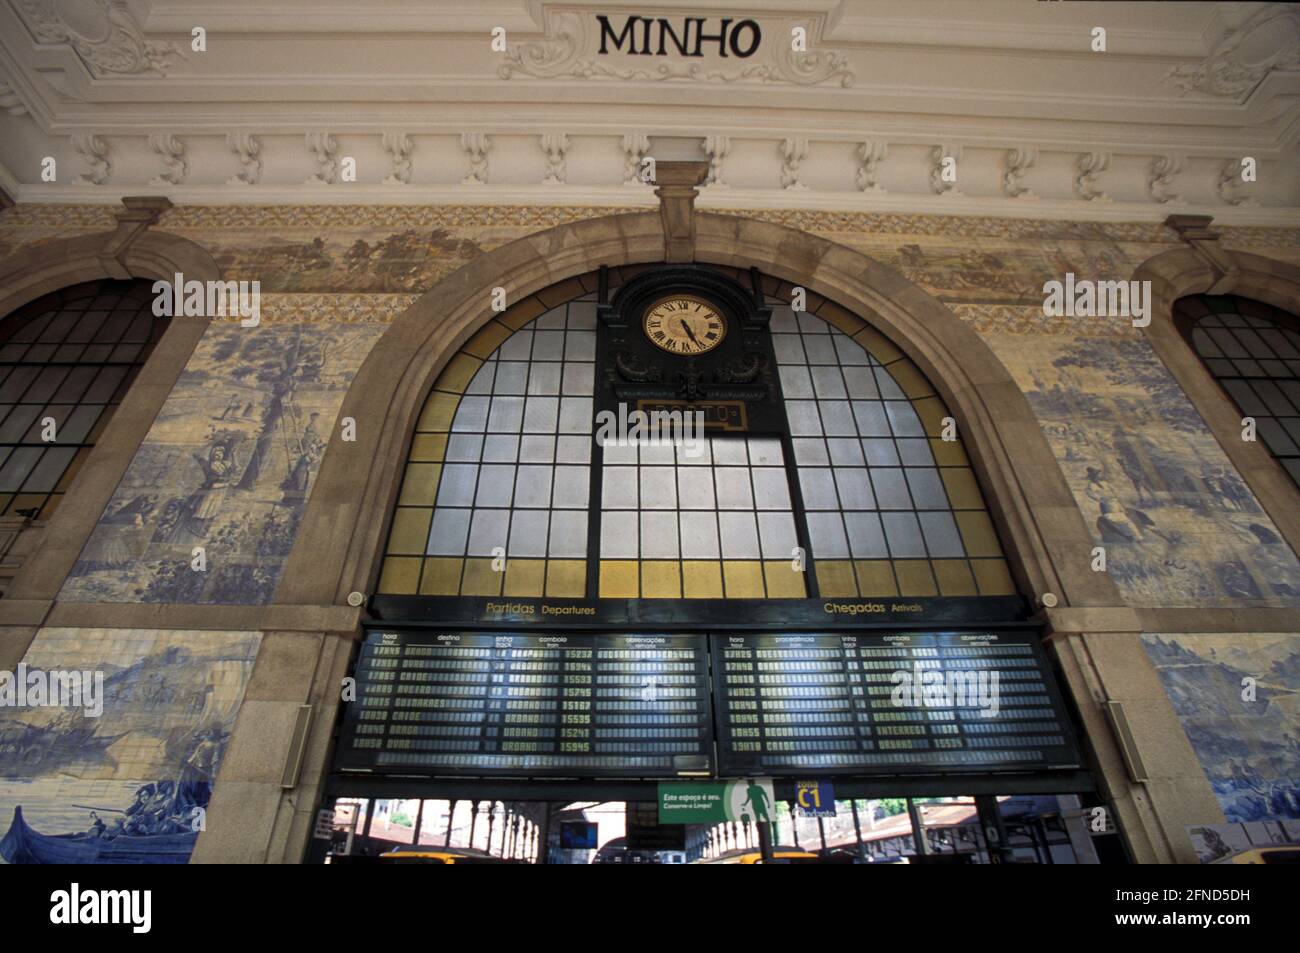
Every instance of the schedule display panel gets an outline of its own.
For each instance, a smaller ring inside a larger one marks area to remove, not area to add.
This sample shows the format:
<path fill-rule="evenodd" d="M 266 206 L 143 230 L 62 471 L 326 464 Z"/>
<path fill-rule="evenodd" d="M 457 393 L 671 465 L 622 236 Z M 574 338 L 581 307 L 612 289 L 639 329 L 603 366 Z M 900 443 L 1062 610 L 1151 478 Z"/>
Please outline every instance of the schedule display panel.
<path fill-rule="evenodd" d="M 720 773 L 724 776 L 830 774 L 907 774 L 1079 768 L 1080 762 L 1072 731 L 1041 650 L 1030 635 L 1011 632 L 713 635 L 712 643 Z"/>
<path fill-rule="evenodd" d="M 666 777 L 710 772 L 714 769 L 707 638 L 697 634 L 518 634 L 381 629 L 369 631 L 356 668 L 356 699 L 347 707 L 337 759 L 342 770 L 415 775 L 609 776 Z"/>

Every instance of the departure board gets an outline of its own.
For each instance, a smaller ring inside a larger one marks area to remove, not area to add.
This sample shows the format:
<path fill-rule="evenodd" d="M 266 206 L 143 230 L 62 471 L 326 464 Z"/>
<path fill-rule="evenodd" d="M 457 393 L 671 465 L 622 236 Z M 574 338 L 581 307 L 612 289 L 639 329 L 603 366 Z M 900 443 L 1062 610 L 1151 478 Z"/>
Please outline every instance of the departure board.
<path fill-rule="evenodd" d="M 809 773 L 905 774 L 1079 767 L 1080 761 L 1071 729 L 1040 648 L 1027 634 L 982 632 L 970 633 L 712 635 L 720 773 L 724 775 L 788 775 Z"/>
<path fill-rule="evenodd" d="M 553 776 L 586 777 L 607 775 L 656 777 L 710 772 L 714 765 L 706 638 L 699 635 L 510 634 L 473 632 L 371 630 L 363 644 L 356 670 L 356 695 L 345 716 L 337 763 L 345 770 L 400 774 Z"/>

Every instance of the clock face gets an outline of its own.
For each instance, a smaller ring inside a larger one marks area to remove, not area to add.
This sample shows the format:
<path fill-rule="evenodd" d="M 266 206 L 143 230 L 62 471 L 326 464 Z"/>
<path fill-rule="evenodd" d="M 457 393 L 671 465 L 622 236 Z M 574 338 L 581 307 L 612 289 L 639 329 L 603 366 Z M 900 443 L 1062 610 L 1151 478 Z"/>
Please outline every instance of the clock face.
<path fill-rule="evenodd" d="M 714 307 L 700 298 L 683 294 L 663 298 L 646 310 L 643 320 L 644 332 L 651 342 L 668 353 L 688 356 L 706 353 L 716 348 L 726 336 L 726 322 Z"/>

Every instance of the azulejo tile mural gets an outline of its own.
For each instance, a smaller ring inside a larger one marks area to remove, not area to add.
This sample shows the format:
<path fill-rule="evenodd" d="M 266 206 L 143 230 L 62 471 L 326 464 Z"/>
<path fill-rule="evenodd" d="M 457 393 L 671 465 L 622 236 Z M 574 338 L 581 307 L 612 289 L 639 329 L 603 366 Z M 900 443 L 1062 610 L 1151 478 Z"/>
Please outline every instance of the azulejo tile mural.
<path fill-rule="evenodd" d="M 386 326 L 382 323 L 264 324 L 250 330 L 230 322 L 211 324 L 159 414 L 58 596 L 62 601 L 259 604 L 269 601 L 291 547 L 344 397 L 358 367 Z M 197 546 L 205 547 L 206 571 L 190 568 Z"/>
<path fill-rule="evenodd" d="M 1132 605 L 1300 607 L 1300 564 L 1174 380 L 1144 340 L 1103 336 L 1091 337 L 992 335 L 986 338 L 1027 395 L 1095 539 L 1106 548 L 1107 570 Z"/>
<path fill-rule="evenodd" d="M 1197 634 L 1143 635 L 1143 642 L 1185 731 L 1230 823 L 1300 818 L 1300 635 Z"/>
<path fill-rule="evenodd" d="M 47 628 L 40 631 L 23 660 L 28 672 L 89 671 L 103 673 L 102 714 L 94 718 L 72 707 L 5 707 L 0 709 L 0 854 L 7 863 L 186 863 L 202 828 L 203 811 L 208 803 L 258 649 L 259 632 Z"/>

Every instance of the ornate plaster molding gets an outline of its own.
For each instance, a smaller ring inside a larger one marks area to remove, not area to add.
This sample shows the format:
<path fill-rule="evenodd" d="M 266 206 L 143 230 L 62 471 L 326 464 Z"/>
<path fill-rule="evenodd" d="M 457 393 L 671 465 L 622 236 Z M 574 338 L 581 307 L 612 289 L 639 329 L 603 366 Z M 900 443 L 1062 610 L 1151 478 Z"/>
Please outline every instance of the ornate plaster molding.
<path fill-rule="evenodd" d="M 382 136 L 382 144 L 385 151 L 392 157 L 392 170 L 382 183 L 386 185 L 402 185 L 409 184 L 412 170 L 412 155 L 414 144 L 409 135 L 404 132 L 385 132 Z"/>
<path fill-rule="evenodd" d="M 1111 154 L 1103 152 L 1079 153 L 1076 164 L 1076 172 L 1073 182 L 1074 194 L 1079 198 L 1087 201 L 1110 202 L 1111 198 L 1097 187 L 1100 174 L 1108 169 L 1111 161 Z"/>
<path fill-rule="evenodd" d="M 488 177 L 488 154 L 492 145 L 490 137 L 482 133 L 465 133 L 460 136 L 460 147 L 468 158 L 470 167 L 468 172 L 461 182 L 465 185 L 486 185 Z"/>
<path fill-rule="evenodd" d="M 305 146 L 312 153 L 317 166 L 317 172 L 305 180 L 306 185 L 329 185 L 334 183 L 337 177 L 339 165 L 337 154 L 338 148 L 337 140 L 327 132 L 315 132 L 305 134 Z"/>
<path fill-rule="evenodd" d="M 126 0 L 85 0 L 83 15 L 76 26 L 69 24 L 61 14 L 56 0 L 17 0 L 18 11 L 38 41 L 44 44 L 66 44 L 74 50 L 95 78 L 149 74 L 162 75 L 186 55 L 181 44 L 149 39 L 134 20 Z"/>
<path fill-rule="evenodd" d="M 245 133 L 234 133 L 228 135 L 226 139 L 227 147 L 239 158 L 243 171 L 227 180 L 226 185 L 240 186 L 255 185 L 260 181 L 263 167 L 260 141 L 256 136 Z"/>
<path fill-rule="evenodd" d="M 159 133 L 149 136 L 150 149 L 162 157 L 165 170 L 150 181 L 150 185 L 160 186 L 179 185 L 183 183 L 188 174 L 189 164 L 184 141 L 170 134 Z"/>
<path fill-rule="evenodd" d="M 1183 92 L 1197 91 L 1218 96 L 1245 97 L 1271 72 L 1300 72 L 1300 10 L 1290 4 L 1270 3 L 1257 11 L 1238 27 L 1227 31 L 1202 63 L 1174 67 L 1165 75 Z"/>
<path fill-rule="evenodd" d="M 854 74 L 844 54 L 828 50 L 795 52 L 790 43 L 782 41 L 794 26 L 803 26 L 812 37 L 817 32 L 806 21 L 790 20 L 770 27 L 772 40 L 764 45 L 768 51 L 764 60 L 734 68 L 668 59 L 651 66 L 621 66 L 615 61 L 607 61 L 596 55 L 597 39 L 593 16 L 573 11 L 563 11 L 547 15 L 547 38 L 520 45 L 502 53 L 497 75 L 507 80 L 520 76 L 548 79 L 566 79 L 630 81 L 659 81 L 688 80 L 724 83 L 759 83 L 807 86 L 831 83 L 846 88 L 853 86 Z"/>
<path fill-rule="evenodd" d="M 108 180 L 112 171 L 112 163 L 109 157 L 109 146 L 104 138 L 91 134 L 74 134 L 72 138 L 72 144 L 75 151 L 83 156 L 89 167 L 89 171 L 75 179 L 74 183 L 80 185 L 104 185 Z"/>

